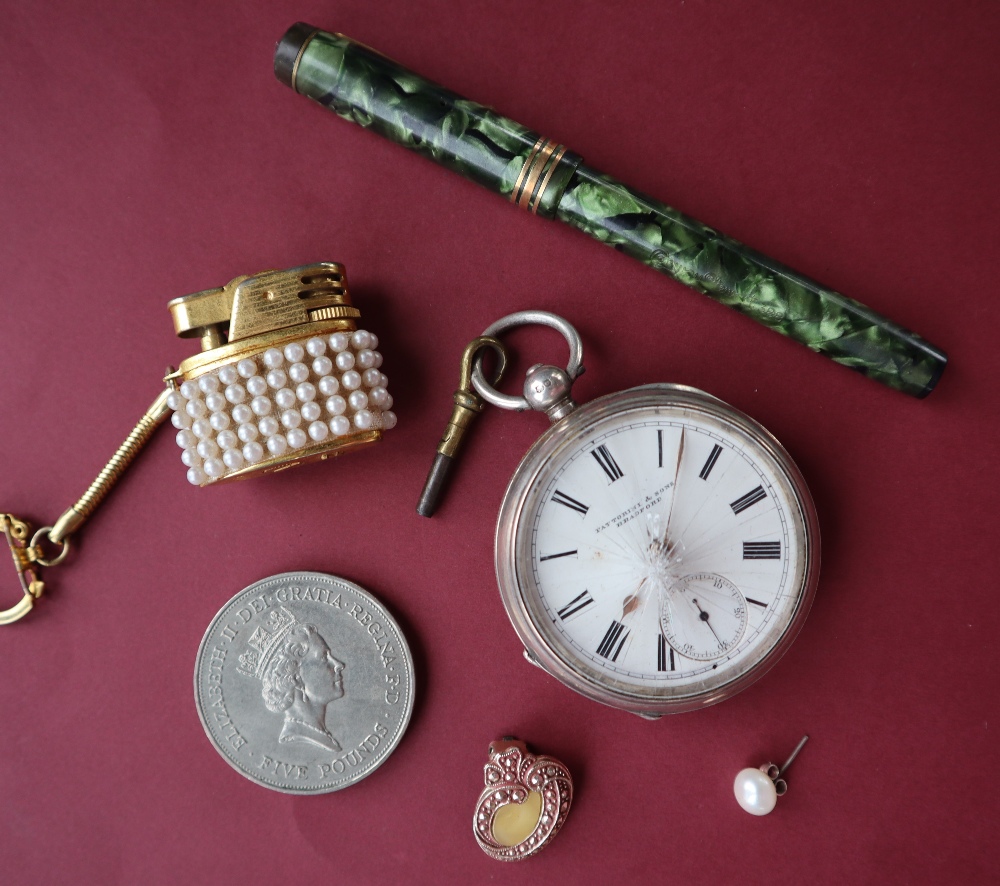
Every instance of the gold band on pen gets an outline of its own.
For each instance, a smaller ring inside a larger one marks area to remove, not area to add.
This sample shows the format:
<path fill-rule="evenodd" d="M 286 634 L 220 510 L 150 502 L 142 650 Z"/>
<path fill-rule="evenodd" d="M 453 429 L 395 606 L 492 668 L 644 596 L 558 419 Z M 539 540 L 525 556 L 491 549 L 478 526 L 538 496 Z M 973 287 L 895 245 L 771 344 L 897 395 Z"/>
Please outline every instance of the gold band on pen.
<path fill-rule="evenodd" d="M 319 29 L 314 29 L 303 42 L 295 58 L 291 73 L 290 85 L 294 92 L 298 92 L 296 85 L 297 72 L 304 53 L 306 49 L 314 37 L 319 33 Z"/>
<path fill-rule="evenodd" d="M 524 163 L 512 190 L 510 198 L 511 202 L 518 204 L 519 198 L 524 181 L 540 149 L 548 140 L 541 136 L 536 142 Z"/>
<path fill-rule="evenodd" d="M 557 147 L 555 143 L 546 140 L 545 145 L 538 152 L 527 176 L 520 196 L 516 204 L 521 208 L 529 209 L 537 184 L 543 173 L 546 164 Z"/>
<path fill-rule="evenodd" d="M 555 152 L 548 169 L 538 189 L 537 195 L 534 199 L 530 210 L 533 214 L 537 214 L 538 208 L 547 187 L 556 169 L 567 150 L 566 146 L 558 146 L 559 150 Z"/>
<path fill-rule="evenodd" d="M 510 198 L 511 202 L 533 213 L 537 213 L 539 205 L 557 166 L 566 152 L 567 148 L 544 137 L 539 137 L 525 161 L 515 183 Z"/>

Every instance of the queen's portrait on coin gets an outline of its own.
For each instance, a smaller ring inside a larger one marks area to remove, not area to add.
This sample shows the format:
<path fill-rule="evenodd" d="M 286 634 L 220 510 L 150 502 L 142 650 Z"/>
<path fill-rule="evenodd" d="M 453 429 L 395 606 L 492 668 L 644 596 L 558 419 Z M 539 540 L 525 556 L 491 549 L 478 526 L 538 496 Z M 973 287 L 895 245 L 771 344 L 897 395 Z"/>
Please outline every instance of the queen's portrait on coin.
<path fill-rule="evenodd" d="M 247 651 L 240 656 L 239 673 L 261 680 L 264 704 L 271 713 L 284 713 L 284 722 L 278 739 L 280 743 L 312 745 L 330 751 L 339 751 L 342 747 L 326 727 L 326 711 L 329 704 L 344 695 L 343 684 L 344 663 L 336 659 L 315 625 L 298 622 L 294 614 L 284 607 L 272 610 L 256 629 L 248 642 Z"/>

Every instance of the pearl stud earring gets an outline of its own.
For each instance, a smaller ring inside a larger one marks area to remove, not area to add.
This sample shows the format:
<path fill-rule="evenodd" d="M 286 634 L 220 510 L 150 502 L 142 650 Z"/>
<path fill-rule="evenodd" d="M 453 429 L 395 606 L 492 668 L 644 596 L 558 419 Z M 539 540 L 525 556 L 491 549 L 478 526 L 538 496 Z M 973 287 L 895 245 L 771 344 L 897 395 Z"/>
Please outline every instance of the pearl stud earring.
<path fill-rule="evenodd" d="M 746 811 L 754 815 L 761 816 L 768 814 L 774 809 L 778 798 L 787 792 L 788 786 L 783 776 L 794 760 L 808 739 L 807 734 L 801 740 L 785 763 L 780 768 L 772 763 L 761 765 L 758 769 L 748 768 L 741 770 L 735 778 L 734 791 L 738 804 Z"/>

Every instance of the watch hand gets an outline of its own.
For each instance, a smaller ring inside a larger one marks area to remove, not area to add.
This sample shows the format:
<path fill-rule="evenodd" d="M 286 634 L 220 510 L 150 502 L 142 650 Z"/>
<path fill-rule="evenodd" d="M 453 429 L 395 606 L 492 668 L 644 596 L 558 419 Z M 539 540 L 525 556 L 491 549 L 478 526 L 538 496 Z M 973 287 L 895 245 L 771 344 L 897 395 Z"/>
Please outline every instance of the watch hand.
<path fill-rule="evenodd" d="M 718 636 L 710 622 L 710 618 L 709 613 L 702 609 L 697 600 L 698 599 L 692 598 L 692 601 L 699 611 L 699 618 L 709 627 L 717 641 L 722 645 L 722 642 Z"/>
<path fill-rule="evenodd" d="M 666 546 L 666 553 L 668 557 L 672 556 L 676 544 L 669 541 L 669 533 L 675 504 L 677 500 L 677 496 L 679 476 L 683 456 L 685 440 L 685 428 L 682 426 L 680 442 L 678 447 L 678 451 L 670 507 L 668 513 L 666 526 L 664 530 L 661 547 Z"/>
<path fill-rule="evenodd" d="M 636 593 L 627 596 L 623 602 L 621 620 L 623 620 L 632 612 L 640 606 L 640 596 Z M 640 584 L 640 589 L 645 580 Z"/>

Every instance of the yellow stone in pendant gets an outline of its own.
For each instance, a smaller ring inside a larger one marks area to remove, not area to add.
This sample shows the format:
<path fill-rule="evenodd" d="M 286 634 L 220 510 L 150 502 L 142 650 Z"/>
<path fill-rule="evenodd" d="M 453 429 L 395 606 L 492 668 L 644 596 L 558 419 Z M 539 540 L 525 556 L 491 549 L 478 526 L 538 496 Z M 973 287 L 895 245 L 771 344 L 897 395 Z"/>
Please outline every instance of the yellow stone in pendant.
<path fill-rule="evenodd" d="M 497 843 L 507 847 L 514 846 L 526 840 L 536 828 L 542 811 L 542 795 L 536 791 L 528 791 L 526 799 L 520 804 L 513 803 L 500 807 L 493 818 L 492 833 Z"/>

